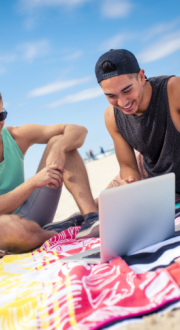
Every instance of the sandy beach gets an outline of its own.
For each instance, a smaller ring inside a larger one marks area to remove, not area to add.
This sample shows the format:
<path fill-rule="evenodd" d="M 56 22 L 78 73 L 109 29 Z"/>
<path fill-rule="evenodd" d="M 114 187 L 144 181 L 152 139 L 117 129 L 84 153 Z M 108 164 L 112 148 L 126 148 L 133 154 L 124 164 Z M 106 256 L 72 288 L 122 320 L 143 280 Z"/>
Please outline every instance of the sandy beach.
<path fill-rule="evenodd" d="M 99 160 L 92 161 L 86 164 L 86 168 L 88 173 L 90 184 L 92 192 L 94 198 L 98 197 L 99 193 L 104 189 L 118 172 L 119 170 L 119 166 L 115 154 L 113 154 L 103 158 Z M 142 323 L 134 324 L 123 327 L 116 327 L 116 330 L 121 330 L 119 329 L 128 330 L 159 330 L 163 328 L 165 330 L 171 329 L 172 330 L 180 330 L 180 309 L 175 311 L 166 313 L 162 316 L 158 316 L 156 313 L 150 316 L 145 316 Z M 53 222 L 62 220 L 66 218 L 75 212 L 79 211 L 79 210 L 73 198 L 70 194 L 65 187 L 63 187 L 62 196 Z"/>

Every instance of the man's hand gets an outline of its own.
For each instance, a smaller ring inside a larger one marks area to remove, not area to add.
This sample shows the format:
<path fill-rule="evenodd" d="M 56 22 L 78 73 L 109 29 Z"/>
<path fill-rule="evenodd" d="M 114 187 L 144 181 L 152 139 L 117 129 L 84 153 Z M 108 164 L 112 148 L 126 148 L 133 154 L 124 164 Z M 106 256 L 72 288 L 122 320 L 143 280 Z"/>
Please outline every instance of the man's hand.
<path fill-rule="evenodd" d="M 55 165 L 51 165 L 44 168 L 36 174 L 30 179 L 33 184 L 35 188 L 41 188 L 45 186 L 48 186 L 52 188 L 57 188 L 63 185 L 63 174 L 64 170 L 63 170 L 62 166 L 61 166 L 57 164 L 53 164 Z"/>
<path fill-rule="evenodd" d="M 120 181 L 120 185 L 125 185 L 131 183 L 139 181 L 138 180 L 138 179 L 132 176 L 130 176 Z"/>

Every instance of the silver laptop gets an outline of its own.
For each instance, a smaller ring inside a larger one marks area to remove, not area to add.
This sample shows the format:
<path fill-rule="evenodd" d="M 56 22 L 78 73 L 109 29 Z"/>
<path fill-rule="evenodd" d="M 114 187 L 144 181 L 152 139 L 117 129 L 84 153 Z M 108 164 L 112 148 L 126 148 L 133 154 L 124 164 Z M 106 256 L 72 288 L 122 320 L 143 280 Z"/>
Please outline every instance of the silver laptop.
<path fill-rule="evenodd" d="M 141 249 L 159 242 L 174 236 L 175 202 L 175 174 L 168 174 L 118 187 L 112 189 L 108 189 L 101 192 L 99 198 L 100 235 L 100 246 L 91 249 L 68 257 L 62 258 L 61 262 L 67 262 L 84 260 L 88 263 L 97 264 L 108 261 L 118 256 L 129 255 Z"/>

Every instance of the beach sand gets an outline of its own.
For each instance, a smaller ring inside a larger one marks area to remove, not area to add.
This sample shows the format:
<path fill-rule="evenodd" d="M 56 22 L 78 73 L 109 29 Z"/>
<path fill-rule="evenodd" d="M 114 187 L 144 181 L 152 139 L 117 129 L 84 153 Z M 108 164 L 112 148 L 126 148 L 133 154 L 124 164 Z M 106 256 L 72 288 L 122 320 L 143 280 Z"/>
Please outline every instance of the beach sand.
<path fill-rule="evenodd" d="M 86 168 L 88 173 L 91 188 L 92 192 L 94 198 L 98 197 L 100 191 L 104 190 L 113 178 L 117 173 L 118 175 L 119 167 L 115 154 L 108 156 L 103 158 L 99 160 L 92 161 L 86 164 Z M 169 329 L 174 330 L 180 330 L 180 309 L 175 311 L 166 313 L 162 316 L 158 316 L 156 313 L 150 316 L 146 316 L 143 318 L 143 322 L 136 324 L 129 325 L 124 327 L 117 327 L 116 330 L 162 330 L 160 329 L 167 330 Z M 63 188 L 62 195 L 60 201 L 54 220 L 54 222 L 59 221 L 65 219 L 72 214 L 79 211 L 79 210 L 73 198 L 64 186 Z"/>

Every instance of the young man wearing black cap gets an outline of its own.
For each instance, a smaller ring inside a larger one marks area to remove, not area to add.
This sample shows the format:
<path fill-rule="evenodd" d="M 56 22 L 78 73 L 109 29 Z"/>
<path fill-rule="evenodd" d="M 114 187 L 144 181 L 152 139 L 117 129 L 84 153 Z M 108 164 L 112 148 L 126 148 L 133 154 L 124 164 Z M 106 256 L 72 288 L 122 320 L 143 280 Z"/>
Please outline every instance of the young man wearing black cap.
<path fill-rule="evenodd" d="M 180 159 L 179 155 L 180 147 L 180 77 L 170 76 L 160 76 L 147 79 L 144 70 L 140 68 L 136 58 L 132 53 L 126 50 L 118 49 L 120 50 L 111 50 L 100 57 L 96 65 L 95 69 L 97 80 L 104 92 L 110 104 L 105 111 L 105 124 L 114 142 L 115 150 L 120 167 L 120 174 L 109 184 L 108 188 L 123 185 L 143 179 L 160 175 L 171 172 L 176 173 L 176 202 L 180 202 Z M 135 155 L 134 149 L 137 151 Z"/>

